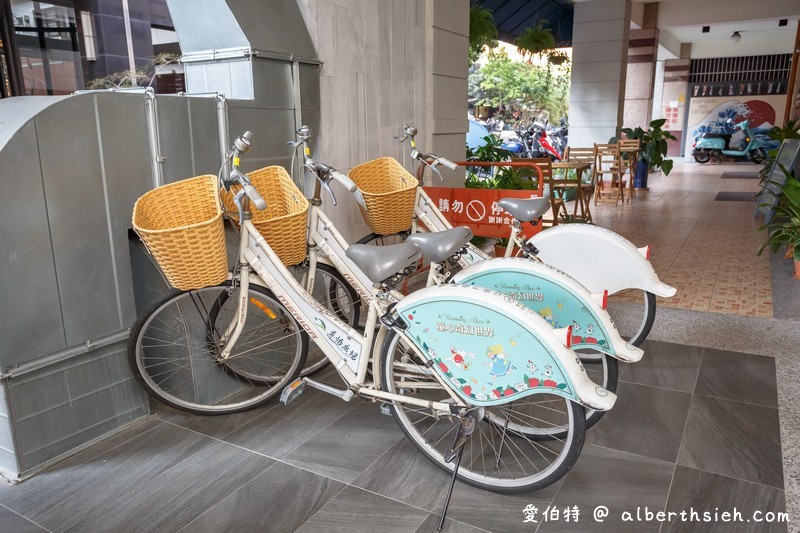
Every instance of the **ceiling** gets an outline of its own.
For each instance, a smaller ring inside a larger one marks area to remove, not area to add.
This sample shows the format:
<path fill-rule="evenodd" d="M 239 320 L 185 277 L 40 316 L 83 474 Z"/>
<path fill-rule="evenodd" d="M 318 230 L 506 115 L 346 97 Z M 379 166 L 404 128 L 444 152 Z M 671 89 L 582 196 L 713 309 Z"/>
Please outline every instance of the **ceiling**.
<path fill-rule="evenodd" d="M 778 53 L 791 53 L 798 25 L 798 19 L 789 19 L 786 26 L 780 27 L 777 19 L 753 20 L 708 24 L 710 32 L 702 33 L 702 25 L 688 25 L 663 28 L 661 32 L 667 32 L 680 42 L 692 42 L 692 58 L 733 56 L 746 55 L 762 55 Z M 738 31 L 741 36 L 741 41 L 734 43 L 731 39 L 731 35 Z"/>
<path fill-rule="evenodd" d="M 661 34 L 659 52 L 659 59 L 678 58 L 681 43 L 692 43 L 691 58 L 761 55 L 791 52 L 800 18 L 800 0 L 772 0 L 757 2 L 750 0 L 660 0 L 658 11 L 658 26 Z M 480 4 L 493 12 L 500 39 L 511 43 L 526 28 L 532 26 L 539 20 L 547 20 L 559 46 L 571 46 L 573 27 L 574 4 L 583 0 L 470 0 L 472 4 Z M 632 27 L 637 27 L 635 19 L 640 19 L 644 3 L 652 0 L 633 0 Z M 733 43 L 729 38 L 734 31 L 740 31 L 742 38 L 738 43 Z M 789 19 L 786 27 L 778 27 L 779 19 Z M 710 33 L 701 33 L 704 25 L 710 26 Z"/>
<path fill-rule="evenodd" d="M 548 20 L 548 26 L 555 36 L 557 45 L 562 46 L 571 46 L 573 19 L 573 4 L 568 0 L 471 0 L 471 4 L 478 4 L 493 11 L 495 23 L 498 29 L 499 37 L 502 41 L 512 42 L 528 27 L 535 25 L 538 20 Z"/>

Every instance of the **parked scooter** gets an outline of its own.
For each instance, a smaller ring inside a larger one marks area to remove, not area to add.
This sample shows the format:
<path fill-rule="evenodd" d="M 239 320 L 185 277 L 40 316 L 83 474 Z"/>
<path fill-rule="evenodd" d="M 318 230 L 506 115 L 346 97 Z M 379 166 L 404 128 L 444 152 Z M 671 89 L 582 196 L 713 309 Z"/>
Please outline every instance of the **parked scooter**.
<path fill-rule="evenodd" d="M 745 146 L 741 149 L 731 149 L 729 145 L 733 133 L 724 134 L 710 133 L 702 133 L 693 145 L 693 158 L 700 163 L 707 163 L 714 155 L 721 163 L 721 157 L 725 156 L 733 158 L 750 160 L 756 163 L 760 163 L 767 157 L 763 144 L 749 126 L 749 120 L 743 120 L 733 127 L 745 132 Z M 733 122 L 729 118 L 728 123 Z"/>
<path fill-rule="evenodd" d="M 563 155 L 568 143 L 568 129 L 566 124 L 566 120 L 562 117 L 559 127 L 554 127 L 549 131 L 548 136 L 549 141 L 559 154 Z"/>

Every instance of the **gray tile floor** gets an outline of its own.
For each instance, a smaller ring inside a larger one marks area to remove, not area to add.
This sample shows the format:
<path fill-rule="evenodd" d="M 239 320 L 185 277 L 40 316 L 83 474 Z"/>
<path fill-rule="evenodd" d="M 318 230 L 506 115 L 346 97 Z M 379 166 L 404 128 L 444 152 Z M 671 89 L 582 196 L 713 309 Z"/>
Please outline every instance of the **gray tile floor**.
<path fill-rule="evenodd" d="M 223 417 L 196 417 L 156 405 L 153 416 L 15 486 L 0 483 L 0 532 L 73 531 L 242 532 L 246 531 L 369 532 L 435 531 L 448 478 L 414 449 L 391 418 L 380 414 L 377 404 L 355 401 L 349 404 L 311 389 L 289 407 L 271 404 L 259 410 Z M 588 435 L 579 462 L 563 480 L 539 492 L 514 495 L 491 494 L 459 483 L 453 495 L 446 532 L 502 531 L 787 531 L 786 524 L 706 522 L 630 522 L 623 513 L 674 511 L 719 512 L 738 510 L 746 521 L 754 514 L 786 510 L 774 358 L 659 342 L 647 342 L 643 361 L 621 368 L 618 403 Z M 605 506 L 609 513 L 601 524 L 592 518 L 596 506 Z M 535 522 L 524 522 L 527 506 L 536 506 Z M 566 520 L 566 509 L 578 509 L 578 522 Z M 559 514 L 559 520 L 544 521 L 545 511 Z"/>

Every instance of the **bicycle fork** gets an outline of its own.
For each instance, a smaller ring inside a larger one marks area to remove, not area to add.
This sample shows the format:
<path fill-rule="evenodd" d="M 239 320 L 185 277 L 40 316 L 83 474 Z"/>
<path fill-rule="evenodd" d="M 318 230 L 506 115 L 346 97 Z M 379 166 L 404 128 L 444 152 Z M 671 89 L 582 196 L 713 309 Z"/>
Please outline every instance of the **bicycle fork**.
<path fill-rule="evenodd" d="M 226 361 L 230 356 L 232 350 L 238 340 L 245 325 L 247 315 L 249 288 L 249 265 L 241 264 L 240 270 L 238 294 L 237 313 L 234 320 L 232 320 L 220 342 L 223 347 L 219 356 L 221 361 Z"/>

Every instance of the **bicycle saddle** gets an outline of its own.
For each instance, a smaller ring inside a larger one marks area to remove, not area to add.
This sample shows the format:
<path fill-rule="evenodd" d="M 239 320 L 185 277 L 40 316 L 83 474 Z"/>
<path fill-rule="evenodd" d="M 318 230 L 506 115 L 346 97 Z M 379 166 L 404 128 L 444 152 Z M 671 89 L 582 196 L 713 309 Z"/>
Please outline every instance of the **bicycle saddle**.
<path fill-rule="evenodd" d="M 443 262 L 456 253 L 469 242 L 473 235 L 470 229 L 466 227 L 456 227 L 441 232 L 423 233 L 412 234 L 407 238 L 406 242 L 411 243 L 419 247 L 424 257 L 433 262 L 439 263 Z"/>
<path fill-rule="evenodd" d="M 362 270 L 373 283 L 377 283 L 387 279 L 415 263 L 421 256 L 419 248 L 413 244 L 403 243 L 394 245 L 382 246 L 353 244 L 347 249 L 346 255 L 358 268 Z"/>
<path fill-rule="evenodd" d="M 527 199 L 509 198 L 505 198 L 498 201 L 498 205 L 512 215 L 513 217 L 522 222 L 530 222 L 539 218 L 550 209 L 549 198 L 533 198 Z"/>

